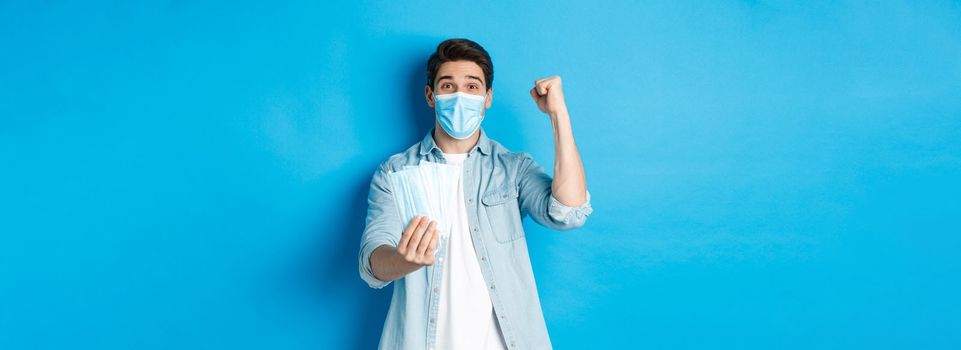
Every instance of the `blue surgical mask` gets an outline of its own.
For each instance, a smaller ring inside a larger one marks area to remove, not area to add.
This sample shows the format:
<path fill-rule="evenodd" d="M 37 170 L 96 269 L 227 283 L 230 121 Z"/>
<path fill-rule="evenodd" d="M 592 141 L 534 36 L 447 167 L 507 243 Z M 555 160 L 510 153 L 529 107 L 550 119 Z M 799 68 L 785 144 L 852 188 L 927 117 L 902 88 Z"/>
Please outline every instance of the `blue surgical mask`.
<path fill-rule="evenodd" d="M 486 96 L 477 95 L 460 92 L 455 93 L 434 95 L 436 115 L 439 123 L 446 133 L 453 138 L 462 140 L 470 137 L 479 127 L 483 118 L 482 113 L 485 107 Z"/>
<path fill-rule="evenodd" d="M 405 165 L 401 170 L 388 173 L 391 191 L 400 219 L 401 226 L 395 231 L 398 235 L 410 222 L 417 215 L 425 215 L 432 219 L 437 221 L 441 236 L 442 242 L 446 242 L 456 214 L 452 208 L 457 208 L 450 202 L 452 198 L 447 194 L 454 193 L 461 189 L 461 178 L 463 169 L 459 166 L 430 162 L 422 159 L 418 165 Z"/>

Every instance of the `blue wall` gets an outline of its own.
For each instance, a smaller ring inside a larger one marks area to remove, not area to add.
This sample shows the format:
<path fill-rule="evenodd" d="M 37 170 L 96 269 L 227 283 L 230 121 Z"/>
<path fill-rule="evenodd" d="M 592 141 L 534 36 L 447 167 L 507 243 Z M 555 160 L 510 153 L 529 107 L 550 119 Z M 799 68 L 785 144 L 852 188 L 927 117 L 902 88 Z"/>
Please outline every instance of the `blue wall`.
<path fill-rule="evenodd" d="M 377 342 L 392 290 L 370 290 L 357 275 L 356 259 L 370 177 L 379 162 L 420 139 L 433 122 L 422 97 L 425 59 L 436 44 L 447 37 L 471 37 L 493 53 L 495 99 L 483 127 L 510 149 L 530 152 L 549 170 L 553 163 L 551 126 L 526 93 L 536 77 L 561 74 L 596 211 L 580 231 L 553 232 L 526 221 L 529 246 L 548 327 L 557 348 L 746 349 L 961 348 L 961 203 L 961 3 L 952 1 L 815 4 L 744 1 L 589 4 L 575 1 L 542 3 L 394 2 L 341 5 L 166 2 L 79 4 L 2 1 L 0 13 L 0 349 L 369 349 Z"/>

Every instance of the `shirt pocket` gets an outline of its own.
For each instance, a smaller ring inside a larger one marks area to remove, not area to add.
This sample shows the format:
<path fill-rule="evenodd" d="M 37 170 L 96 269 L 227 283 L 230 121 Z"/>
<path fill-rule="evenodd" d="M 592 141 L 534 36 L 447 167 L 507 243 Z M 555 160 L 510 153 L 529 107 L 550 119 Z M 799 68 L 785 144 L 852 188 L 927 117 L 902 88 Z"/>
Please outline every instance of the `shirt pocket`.
<path fill-rule="evenodd" d="M 517 190 L 513 188 L 500 188 L 487 191 L 484 195 L 481 201 L 485 207 L 490 227 L 496 240 L 501 243 L 507 243 L 518 239 L 524 237 L 524 234 L 519 207 Z"/>

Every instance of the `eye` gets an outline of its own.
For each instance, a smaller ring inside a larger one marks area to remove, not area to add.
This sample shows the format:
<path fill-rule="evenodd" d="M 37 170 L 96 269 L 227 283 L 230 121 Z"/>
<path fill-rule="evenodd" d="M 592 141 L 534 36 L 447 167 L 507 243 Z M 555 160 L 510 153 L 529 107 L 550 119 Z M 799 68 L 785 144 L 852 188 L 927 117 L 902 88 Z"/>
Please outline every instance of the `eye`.
<path fill-rule="evenodd" d="M 442 85 L 443 90 L 444 89 L 448 89 L 452 88 L 452 84 L 448 83 L 446 83 Z"/>
<path fill-rule="evenodd" d="M 469 87 L 470 89 L 474 90 L 478 89 L 478 86 L 475 84 L 470 84 Z"/>

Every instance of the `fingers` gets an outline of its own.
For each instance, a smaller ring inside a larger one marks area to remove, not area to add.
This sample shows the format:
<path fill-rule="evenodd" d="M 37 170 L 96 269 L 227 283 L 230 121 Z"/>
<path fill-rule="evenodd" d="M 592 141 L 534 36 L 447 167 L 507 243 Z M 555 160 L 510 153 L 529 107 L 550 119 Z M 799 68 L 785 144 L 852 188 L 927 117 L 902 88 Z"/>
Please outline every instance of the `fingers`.
<path fill-rule="evenodd" d="M 433 238 L 436 234 L 436 221 L 431 221 L 425 232 L 421 241 L 417 249 L 417 257 L 423 257 L 428 252 L 428 248 Z"/>
<path fill-rule="evenodd" d="M 537 82 L 536 84 L 535 82 L 535 87 L 538 94 L 542 96 L 546 95 L 548 90 L 548 82 Z"/>
<path fill-rule="evenodd" d="M 422 261 L 421 265 L 433 265 L 435 261 L 435 251 L 436 243 L 440 234 L 439 230 L 435 227 L 428 229 L 429 233 L 425 234 L 425 240 L 422 241 L 422 245 L 424 245 L 425 249 L 421 256 Z M 426 237 L 430 237 L 429 239 Z"/>
<path fill-rule="evenodd" d="M 529 91 L 532 98 L 535 102 L 539 100 L 540 95 L 537 93 L 536 88 L 533 88 Z"/>
<path fill-rule="evenodd" d="M 559 76 L 549 76 L 551 77 L 547 77 L 535 80 L 535 85 L 544 83 L 550 80 L 552 80 L 558 77 Z"/>
<path fill-rule="evenodd" d="M 437 227 L 437 222 L 431 220 L 426 216 L 419 215 L 413 218 L 403 232 L 397 248 L 397 253 L 402 256 L 407 261 L 422 265 L 428 265 L 432 264 L 434 260 L 433 255 L 438 245 L 439 233 Z"/>
<path fill-rule="evenodd" d="M 413 234 L 413 232 L 420 223 L 425 217 L 423 216 L 415 216 L 408 224 L 403 233 L 397 247 L 398 253 L 406 255 L 408 251 L 409 243 Z"/>
<path fill-rule="evenodd" d="M 548 91 L 554 86 L 559 85 L 561 81 L 560 77 L 555 75 L 555 76 L 548 77 L 535 80 L 534 88 L 538 94 L 542 96 L 547 94 Z"/>
<path fill-rule="evenodd" d="M 435 232 L 430 241 L 429 247 L 428 248 L 428 252 L 433 255 L 434 252 L 436 251 L 437 245 L 439 241 L 440 234 L 436 228 L 435 226 Z"/>
<path fill-rule="evenodd" d="M 413 261 L 417 256 L 417 250 L 427 228 L 429 223 L 430 223 L 428 217 L 423 217 L 418 224 L 415 230 L 413 231 L 411 239 L 408 245 L 408 248 L 406 253 L 406 257 L 408 261 Z"/>

